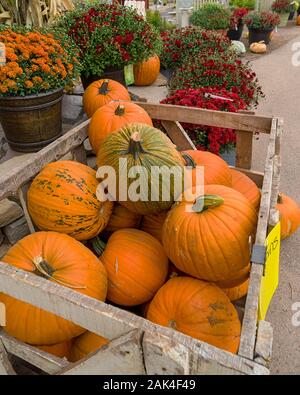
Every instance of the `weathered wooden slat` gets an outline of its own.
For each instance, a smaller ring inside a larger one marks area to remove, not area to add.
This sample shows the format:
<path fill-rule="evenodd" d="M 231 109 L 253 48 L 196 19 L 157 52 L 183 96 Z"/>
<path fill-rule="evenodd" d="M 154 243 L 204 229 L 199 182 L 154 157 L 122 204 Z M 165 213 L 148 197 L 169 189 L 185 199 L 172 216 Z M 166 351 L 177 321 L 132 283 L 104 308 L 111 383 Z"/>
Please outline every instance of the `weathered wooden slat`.
<path fill-rule="evenodd" d="M 8 358 L 8 356 L 5 348 L 0 337 L 0 376 L 3 375 L 14 375 L 16 374 Z"/>
<path fill-rule="evenodd" d="M 258 325 L 256 344 L 255 346 L 254 361 L 258 363 L 267 367 L 268 369 L 272 353 L 273 335 L 273 330 L 272 325 L 268 322 L 261 320 Z"/>
<path fill-rule="evenodd" d="M 134 330 L 127 334 L 120 337 L 120 338 L 113 340 L 107 344 L 77 363 L 71 364 L 58 374 L 63 375 L 130 375 L 137 374 L 141 375 L 145 374 L 142 346 L 141 347 L 142 332 L 138 330 Z"/>
<path fill-rule="evenodd" d="M 86 153 L 83 142 L 82 144 L 81 144 L 73 150 L 73 160 L 74 160 L 81 163 L 86 164 L 87 164 L 87 157 Z"/>
<path fill-rule="evenodd" d="M 9 174 L 5 174 L 0 177 L 0 200 L 12 194 L 12 192 L 16 192 L 23 184 L 38 173 L 46 164 L 57 160 L 67 153 L 81 144 L 87 136 L 87 127 L 89 123 L 89 119 L 71 130 L 32 156 L 21 165 L 14 168 Z"/>
<path fill-rule="evenodd" d="M 260 291 L 261 278 L 263 274 L 263 265 L 252 262 L 249 285 L 241 334 L 241 338 L 239 350 L 239 355 L 249 359 L 253 360 L 257 326 L 259 293 Z M 275 117 L 272 122 L 272 127 L 269 142 L 266 162 L 265 167 L 260 208 L 259 212 L 255 244 L 264 246 L 269 218 L 273 176 L 273 161 L 275 153 L 275 143 L 277 131 L 277 120 Z"/>
<path fill-rule="evenodd" d="M 29 213 L 26 202 L 26 197 L 24 196 L 24 192 L 23 187 L 22 187 L 18 189 L 18 196 L 22 207 L 24 212 L 24 214 L 30 233 L 35 233 L 35 229 Z"/>
<path fill-rule="evenodd" d="M 214 111 L 190 107 L 161 104 L 139 102 L 135 102 L 137 104 L 145 109 L 152 119 L 156 119 L 206 125 L 226 128 L 230 128 L 241 131 L 261 132 L 269 134 L 270 132 L 272 121 L 272 117 L 255 115 L 255 117 L 251 114 L 232 113 L 219 111 Z"/>
<path fill-rule="evenodd" d="M 4 345 L 7 352 L 20 358 L 39 368 L 45 372 L 49 374 L 55 374 L 60 371 L 65 367 L 69 365 L 68 361 L 47 353 L 35 347 L 26 344 L 12 337 L 7 334 L 2 330 L 0 330 L 0 340 Z"/>
<path fill-rule="evenodd" d="M 175 121 L 162 121 L 162 125 L 165 129 L 168 135 L 172 141 L 177 147 L 177 149 L 181 151 L 184 150 L 196 150 L 196 148 L 192 141 L 184 129 L 179 122 Z"/>
<path fill-rule="evenodd" d="M 251 169 L 252 161 L 252 152 L 253 134 L 252 132 L 238 131 L 236 131 L 236 167 L 239 167 L 245 169 Z"/>

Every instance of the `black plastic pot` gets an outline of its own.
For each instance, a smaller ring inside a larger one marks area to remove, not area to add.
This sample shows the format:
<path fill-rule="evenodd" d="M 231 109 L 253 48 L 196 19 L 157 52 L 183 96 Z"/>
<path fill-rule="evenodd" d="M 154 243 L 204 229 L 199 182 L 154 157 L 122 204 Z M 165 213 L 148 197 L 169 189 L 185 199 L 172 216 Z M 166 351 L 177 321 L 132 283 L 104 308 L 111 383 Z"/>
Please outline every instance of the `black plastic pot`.
<path fill-rule="evenodd" d="M 249 32 L 249 45 L 250 45 L 254 42 L 258 42 L 263 41 L 266 43 L 264 44 L 269 44 L 270 40 L 270 35 L 273 30 L 273 28 L 266 29 L 262 29 L 248 28 Z"/>
<path fill-rule="evenodd" d="M 293 12 L 290 12 L 288 20 L 293 20 L 295 15 L 295 11 L 291 11 Z"/>
<path fill-rule="evenodd" d="M 102 75 L 98 76 L 92 75 L 88 77 L 85 76 L 83 72 L 81 75 L 81 79 L 84 90 L 85 89 L 93 82 L 102 79 L 111 79 L 116 81 L 123 85 L 125 87 L 126 87 L 124 71 L 124 69 L 107 69 Z"/>
<path fill-rule="evenodd" d="M 237 29 L 229 29 L 227 32 L 227 37 L 231 40 L 239 41 L 241 38 L 243 30 L 244 25 L 243 22 L 240 22 L 237 27 Z"/>
<path fill-rule="evenodd" d="M 161 68 L 160 71 L 160 72 L 168 81 L 169 82 L 174 72 L 174 70 L 172 69 L 165 69 Z"/>

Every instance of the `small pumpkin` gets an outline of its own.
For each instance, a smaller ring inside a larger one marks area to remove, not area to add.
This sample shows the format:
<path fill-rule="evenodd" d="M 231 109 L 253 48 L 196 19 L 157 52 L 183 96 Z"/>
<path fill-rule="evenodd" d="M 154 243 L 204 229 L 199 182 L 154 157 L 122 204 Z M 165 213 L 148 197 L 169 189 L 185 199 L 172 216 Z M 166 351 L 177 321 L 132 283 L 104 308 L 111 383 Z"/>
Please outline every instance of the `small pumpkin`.
<path fill-rule="evenodd" d="M 126 88 L 122 85 L 116 81 L 109 79 L 101 79 L 90 84 L 84 92 L 83 99 L 83 104 L 84 110 L 89 118 L 93 116 L 97 109 L 109 103 L 114 100 L 120 100 L 129 101 L 131 100 L 130 95 Z"/>
<path fill-rule="evenodd" d="M 156 80 L 159 74 L 160 70 L 160 61 L 159 57 L 156 55 L 147 60 L 134 65 L 134 81 L 135 85 L 140 86 L 147 86 L 153 84 Z"/>
<path fill-rule="evenodd" d="M 298 25 L 299 27 L 300 23 L 300 15 L 298 15 L 296 21 L 296 25 Z"/>
<path fill-rule="evenodd" d="M 148 233 L 154 237 L 159 241 L 161 242 L 162 238 L 162 229 L 163 225 L 168 213 L 168 211 L 163 211 L 163 212 L 156 214 L 149 215 L 143 216 L 140 229 Z"/>
<path fill-rule="evenodd" d="M 267 46 L 264 41 L 259 41 L 261 42 L 255 42 L 250 45 L 250 48 L 251 52 L 258 53 L 265 53 L 267 50 Z"/>
<path fill-rule="evenodd" d="M 256 210 L 260 209 L 259 208 L 260 202 L 260 198 L 261 196 L 260 191 L 254 182 L 247 176 L 241 172 L 237 170 L 233 169 L 230 169 L 231 174 L 232 178 L 232 188 L 240 192 L 241 193 L 252 203 Z"/>
<path fill-rule="evenodd" d="M 192 167 L 192 181 L 193 187 L 196 183 L 196 166 L 204 166 L 204 185 L 213 184 L 218 184 L 227 186 L 231 187 L 232 180 L 229 166 L 222 158 L 214 154 L 207 151 L 193 150 L 182 151 L 182 155 L 185 161 L 186 165 Z"/>
<path fill-rule="evenodd" d="M 145 110 L 139 106 L 131 102 L 111 102 L 99 108 L 93 115 L 89 125 L 88 135 L 93 151 L 97 154 L 99 148 L 106 137 L 126 124 L 135 122 L 147 124 L 153 126 L 151 119 Z"/>
<path fill-rule="evenodd" d="M 110 234 L 120 229 L 129 228 L 138 228 L 142 217 L 140 215 L 130 211 L 125 207 L 117 203 L 118 204 L 115 204 L 111 215 L 108 224 L 104 230 L 105 234 Z"/>
<path fill-rule="evenodd" d="M 230 300 L 231 301 L 235 301 L 239 299 L 240 299 L 246 295 L 247 295 L 249 284 L 249 279 L 247 279 L 241 284 L 231 288 L 222 288 L 222 291 L 227 295 Z"/>
<path fill-rule="evenodd" d="M 55 356 L 61 358 L 65 358 L 69 361 L 71 361 L 70 358 L 72 345 L 72 341 L 68 341 L 60 343 L 53 345 L 47 345 L 35 346 L 39 349 Z"/>
<path fill-rule="evenodd" d="M 79 240 L 87 240 L 95 236 L 104 229 L 108 222 L 113 208 L 113 203 L 109 201 L 101 202 L 96 198 L 96 191 L 98 184 L 95 171 L 89 167 L 78 162 L 72 161 L 59 161 L 47 164 L 40 173 L 34 179 L 28 191 L 28 209 L 32 219 L 36 225 L 41 230 L 50 230 L 65 233 Z"/>
<path fill-rule="evenodd" d="M 145 232 L 135 229 L 123 229 L 114 232 L 108 241 L 100 258 L 106 268 L 109 282 L 107 298 L 112 302 L 124 306 L 135 306 L 146 302 L 150 300 L 164 283 L 167 276 L 168 268 L 168 259 L 161 244 L 153 237 Z"/>
<path fill-rule="evenodd" d="M 2 259 L 2 261 L 16 267 L 45 278 L 49 281 L 57 283 L 104 302 L 107 292 L 107 275 L 102 263 L 92 252 L 81 243 L 67 235 L 55 232 L 36 232 L 17 242 Z M 6 307 L 6 325 L 4 329 L 8 334 L 31 345 L 52 345 L 70 340 L 84 332 L 85 330 L 72 322 L 9 296 L 1 293 L 0 300 Z"/>
<path fill-rule="evenodd" d="M 172 207 L 164 223 L 162 234 L 163 246 L 171 262 L 182 271 L 194 277 L 209 281 L 224 281 L 233 278 L 244 268 L 248 265 L 250 258 L 249 236 L 253 234 L 256 225 L 257 215 L 251 203 L 239 192 L 222 185 L 204 185 L 204 195 L 197 198 L 190 202 L 183 200 Z"/>
<path fill-rule="evenodd" d="M 148 125 L 136 123 L 132 124 L 128 124 L 106 138 L 99 149 L 97 157 L 97 163 L 99 167 L 104 166 L 110 166 L 115 170 L 117 182 L 117 189 L 116 193 L 119 203 L 134 212 L 143 215 L 154 214 L 169 209 L 173 203 L 178 189 L 177 179 L 177 175 L 183 179 L 183 160 L 175 146 L 167 136 L 159 130 Z M 153 170 L 155 166 L 157 170 L 174 168 L 175 177 L 157 177 L 157 186 L 153 179 Z M 143 169 L 143 174 L 136 179 L 129 176 L 132 171 L 132 168 L 138 166 Z M 134 192 L 139 190 L 132 200 L 128 191 Z M 122 190 L 122 198 L 119 187 L 120 183 L 122 188 L 125 184 L 127 189 Z M 126 158 L 126 171 L 124 166 L 120 161 Z M 163 194 L 165 190 L 170 193 L 168 197 Z"/>
<path fill-rule="evenodd" d="M 157 293 L 150 304 L 147 314 L 147 319 L 157 324 L 174 329 L 185 334 L 230 352 L 237 353 L 240 339 L 241 327 L 237 312 L 227 296 L 216 285 L 203 281 L 187 277 L 177 277 L 168 281 Z"/>
<path fill-rule="evenodd" d="M 105 345 L 110 341 L 103 337 L 87 331 L 75 339 L 74 343 L 71 349 L 70 356 L 70 362 L 76 362 Z"/>
<path fill-rule="evenodd" d="M 300 209 L 295 201 L 284 193 L 279 193 L 278 199 L 276 207 L 279 212 L 280 216 L 281 234 L 281 239 L 285 239 L 294 233 L 297 229 L 300 224 Z"/>

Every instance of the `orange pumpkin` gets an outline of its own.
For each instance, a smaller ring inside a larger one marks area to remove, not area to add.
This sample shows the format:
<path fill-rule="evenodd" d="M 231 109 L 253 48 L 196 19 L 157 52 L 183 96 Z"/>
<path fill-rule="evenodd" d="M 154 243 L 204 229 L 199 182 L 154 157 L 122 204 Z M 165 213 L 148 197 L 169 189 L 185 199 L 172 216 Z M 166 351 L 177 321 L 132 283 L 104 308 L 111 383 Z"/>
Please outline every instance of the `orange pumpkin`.
<path fill-rule="evenodd" d="M 107 298 L 112 302 L 124 306 L 135 306 L 149 301 L 163 284 L 167 276 L 168 268 L 168 259 L 160 243 L 150 235 L 140 230 L 132 229 L 123 229 L 113 233 L 108 242 L 101 256 L 101 260 L 106 268 L 109 282 Z"/>
<path fill-rule="evenodd" d="M 239 271 L 233 276 L 230 279 L 216 282 L 214 282 L 216 285 L 223 289 L 228 289 L 236 287 L 240 285 L 244 282 L 249 278 L 251 266 L 250 263 L 245 267 Z"/>
<path fill-rule="evenodd" d="M 155 214 L 143 216 L 140 229 L 150 234 L 154 237 L 161 242 L 162 238 L 162 229 L 163 225 L 168 213 L 168 211 L 164 211 L 158 214 Z"/>
<path fill-rule="evenodd" d="M 83 106 L 85 112 L 89 118 L 95 113 L 97 109 L 109 103 L 114 100 L 120 100 L 129 101 L 131 100 L 130 95 L 126 88 L 122 85 L 116 81 L 108 79 L 101 79 L 90 84 L 84 92 L 83 99 Z"/>
<path fill-rule="evenodd" d="M 160 70 L 160 61 L 159 57 L 156 55 L 147 60 L 134 65 L 134 81 L 135 85 L 140 86 L 147 86 L 153 84 L 156 80 L 159 74 Z"/>
<path fill-rule="evenodd" d="M 252 204 L 240 193 L 223 185 L 204 185 L 204 196 L 200 196 L 192 202 L 182 201 L 172 207 L 164 223 L 162 237 L 164 248 L 170 260 L 182 271 L 194 277 L 209 281 L 222 281 L 231 279 L 247 266 L 250 260 L 249 236 L 254 232 L 257 216 Z"/>
<path fill-rule="evenodd" d="M 72 161 L 60 161 L 47 164 L 40 173 L 34 179 L 28 191 L 28 207 L 30 215 L 37 227 L 41 230 L 50 230 L 65 233 L 79 240 L 87 240 L 97 235 L 107 225 L 113 207 L 113 203 L 109 201 L 101 202 L 96 198 L 96 190 L 98 183 L 95 170 L 78 162 Z"/>
<path fill-rule="evenodd" d="M 13 246 L 2 259 L 2 261 L 21 269 L 45 278 L 49 281 L 57 283 L 104 302 L 107 292 L 107 274 L 101 262 L 89 249 L 76 240 L 64 234 L 53 232 L 37 232 L 26 237 Z M 0 294 L 0 301 L 6 305 L 6 325 L 4 329 L 7 333 L 24 342 L 35 345 L 52 345 L 70 340 L 84 332 L 85 330 L 72 322 L 4 294 Z"/>
<path fill-rule="evenodd" d="M 300 23 L 300 15 L 298 15 L 296 21 L 296 23 L 299 27 Z"/>
<path fill-rule="evenodd" d="M 74 343 L 71 350 L 70 356 L 70 360 L 71 362 L 75 362 L 85 357 L 89 354 L 95 351 L 103 346 L 109 342 L 109 340 L 105 338 L 88 331 L 77 337 L 77 338 Z"/>
<path fill-rule="evenodd" d="M 106 137 L 126 124 L 136 122 L 146 124 L 153 126 L 152 121 L 146 111 L 136 104 L 129 102 L 112 102 L 103 106 L 96 111 L 92 117 L 88 131 L 90 143 L 94 152 L 97 153 L 100 146 Z"/>
<path fill-rule="evenodd" d="M 204 185 L 213 184 L 218 184 L 227 186 L 231 187 L 231 176 L 230 169 L 228 165 L 223 159 L 216 155 L 207 151 L 193 150 L 182 151 L 182 155 L 186 163 L 186 165 L 192 167 L 192 183 L 194 187 L 196 183 L 196 166 L 204 166 Z"/>
<path fill-rule="evenodd" d="M 218 287 L 213 284 L 196 279 L 185 277 L 177 277 L 170 280 L 159 290 L 150 304 L 147 314 L 147 319 L 157 324 L 168 327 L 225 350 L 234 353 L 238 351 L 241 327 L 237 312 L 226 295 Z"/>
<path fill-rule="evenodd" d="M 35 346 L 39 349 L 55 356 L 61 358 L 66 358 L 69 362 L 70 360 L 70 356 L 72 345 L 72 341 L 66 341 L 68 342 L 64 342 L 53 345 L 47 345 Z"/>
<path fill-rule="evenodd" d="M 222 291 L 227 295 L 230 300 L 231 301 L 235 301 L 242 298 L 243 297 L 247 294 L 249 285 L 249 279 L 248 279 L 241 284 L 231 288 L 222 288 Z"/>
<path fill-rule="evenodd" d="M 231 174 L 232 178 L 232 188 L 238 191 L 244 195 L 251 202 L 257 211 L 259 209 L 260 201 L 260 197 L 261 195 L 259 190 L 255 183 L 247 176 L 241 172 L 234 169 L 230 169 Z"/>
<path fill-rule="evenodd" d="M 279 212 L 280 216 L 281 234 L 281 239 L 285 239 L 295 232 L 300 224 L 300 209 L 295 201 L 284 193 L 280 193 L 278 197 L 278 201 L 276 207 Z"/>
<path fill-rule="evenodd" d="M 104 232 L 110 234 L 120 229 L 129 228 L 137 228 L 139 225 L 142 217 L 138 214 L 134 213 L 130 211 L 125 207 L 120 205 L 121 204 L 115 204 L 111 215 L 108 224 L 105 229 Z"/>

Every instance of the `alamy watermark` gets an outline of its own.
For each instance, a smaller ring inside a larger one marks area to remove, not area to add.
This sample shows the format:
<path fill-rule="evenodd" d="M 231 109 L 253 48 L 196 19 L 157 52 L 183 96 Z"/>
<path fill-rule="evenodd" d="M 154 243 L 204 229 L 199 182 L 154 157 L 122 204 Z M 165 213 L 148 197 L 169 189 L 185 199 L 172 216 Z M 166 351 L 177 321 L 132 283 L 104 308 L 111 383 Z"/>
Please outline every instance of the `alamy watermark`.
<path fill-rule="evenodd" d="M 292 304 L 292 311 L 296 312 L 292 315 L 292 319 L 291 321 L 293 326 L 295 327 L 299 327 L 300 325 L 300 302 L 296 302 Z"/>
<path fill-rule="evenodd" d="M 295 67 L 299 67 L 300 65 L 300 42 L 294 42 L 292 45 L 292 51 L 294 52 L 292 56 L 292 65 Z"/>

